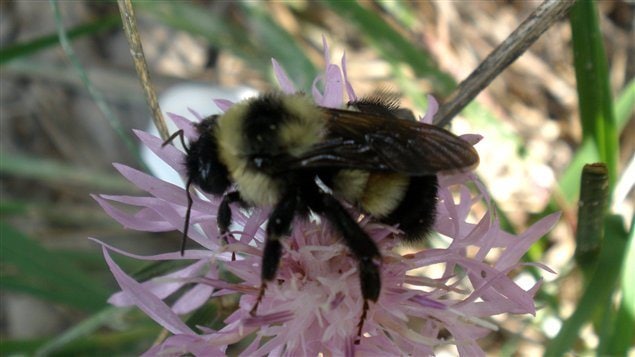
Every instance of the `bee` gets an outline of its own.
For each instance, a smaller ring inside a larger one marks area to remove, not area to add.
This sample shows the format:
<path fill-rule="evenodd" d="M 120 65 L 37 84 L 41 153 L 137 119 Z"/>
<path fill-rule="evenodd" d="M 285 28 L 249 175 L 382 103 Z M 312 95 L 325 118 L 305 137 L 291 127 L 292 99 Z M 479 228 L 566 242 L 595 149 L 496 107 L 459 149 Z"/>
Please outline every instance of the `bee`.
<path fill-rule="evenodd" d="M 273 206 L 266 228 L 266 236 L 261 267 L 261 284 L 256 302 L 250 312 L 255 313 L 269 283 L 275 278 L 282 253 L 281 240 L 290 234 L 295 216 L 306 217 L 311 211 L 324 218 L 342 238 L 357 262 L 362 296 L 364 300 L 357 333 L 360 337 L 370 302 L 377 302 L 381 291 L 380 267 L 381 255 L 377 246 L 341 203 L 346 202 L 383 223 L 399 226 L 405 241 L 420 241 L 429 233 L 435 221 L 437 197 L 437 173 L 468 171 L 478 166 L 479 157 L 472 145 L 444 129 L 415 121 L 411 111 L 400 108 L 394 97 L 378 95 L 348 103 L 347 109 L 336 109 L 317 106 L 304 94 L 269 93 L 237 103 L 221 115 L 213 115 L 196 124 L 199 137 L 186 148 L 185 168 L 187 172 L 188 206 L 181 249 L 183 254 L 188 229 L 192 202 L 188 189 L 193 185 L 210 194 L 222 197 L 217 216 L 217 222 L 221 235 L 226 237 L 232 220 L 230 204 L 236 202 L 246 207 Z M 179 136 L 183 142 L 183 131 L 177 131 L 163 145 Z"/>

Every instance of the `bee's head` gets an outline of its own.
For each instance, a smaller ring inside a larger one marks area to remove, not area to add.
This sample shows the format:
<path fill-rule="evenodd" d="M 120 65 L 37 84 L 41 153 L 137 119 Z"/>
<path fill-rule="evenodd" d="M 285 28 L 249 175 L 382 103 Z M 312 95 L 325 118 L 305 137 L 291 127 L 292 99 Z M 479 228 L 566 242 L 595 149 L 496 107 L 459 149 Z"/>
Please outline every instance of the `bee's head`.
<path fill-rule="evenodd" d="M 185 144 L 183 130 L 177 131 L 164 142 L 163 146 L 173 141 L 176 137 L 180 138 L 182 144 L 186 151 L 186 160 L 185 162 L 188 180 L 186 185 L 187 201 L 188 201 L 183 232 L 183 238 L 181 246 L 181 255 L 183 255 L 185 250 L 185 245 L 188 233 L 193 202 L 192 196 L 189 191 L 190 186 L 194 184 L 204 191 L 216 195 L 221 195 L 228 189 L 231 184 L 227 167 L 218 159 L 218 144 L 215 135 L 215 128 L 217 124 L 217 116 L 209 116 L 195 126 L 199 134 L 199 138 L 191 143 L 189 147 Z"/>
<path fill-rule="evenodd" d="M 200 135 L 196 141 L 192 142 L 187 150 L 186 161 L 187 176 L 188 176 L 190 183 L 194 184 L 204 191 L 216 195 L 221 195 L 228 189 L 231 184 L 227 167 L 219 160 L 218 149 L 218 144 L 214 133 L 216 125 L 216 115 L 205 119 L 197 125 L 197 129 Z"/>

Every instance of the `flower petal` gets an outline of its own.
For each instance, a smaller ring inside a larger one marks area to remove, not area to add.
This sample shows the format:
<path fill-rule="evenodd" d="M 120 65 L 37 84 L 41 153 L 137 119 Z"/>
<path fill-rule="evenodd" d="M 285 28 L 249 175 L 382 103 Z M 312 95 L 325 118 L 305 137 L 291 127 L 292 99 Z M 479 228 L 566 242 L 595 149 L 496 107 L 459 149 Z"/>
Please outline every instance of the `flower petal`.
<path fill-rule="evenodd" d="M 195 334 L 190 328 L 182 322 L 180 318 L 160 299 L 153 294 L 149 292 L 140 284 L 123 272 L 110 256 L 105 246 L 102 250 L 107 263 L 116 280 L 122 289 L 134 302 L 137 306 L 158 323 L 169 331 L 175 334 Z"/>
<path fill-rule="evenodd" d="M 213 99 L 214 102 L 223 112 L 227 111 L 230 107 L 234 105 L 234 102 L 230 101 L 231 100 L 219 99 Z"/>
<path fill-rule="evenodd" d="M 420 117 L 420 121 L 427 124 L 433 124 L 433 119 L 434 117 L 437 113 L 439 108 L 439 104 L 435 97 L 431 95 L 427 95 L 428 102 L 428 106 L 427 110 L 425 114 L 421 119 Z"/>
<path fill-rule="evenodd" d="M 275 77 L 276 77 L 279 85 L 284 93 L 289 94 L 297 93 L 296 92 L 295 86 L 289 78 L 284 70 L 274 58 L 271 59 Z"/>
<path fill-rule="evenodd" d="M 142 131 L 138 130 L 133 130 L 133 131 L 143 144 L 176 171 L 182 174 L 185 173 L 184 163 L 185 159 L 183 152 L 179 151 L 174 145 L 165 145 L 162 139 Z"/>
<path fill-rule="evenodd" d="M 192 140 L 194 138 L 198 137 L 198 133 L 197 133 L 193 122 L 190 120 L 184 117 L 174 113 L 167 113 L 167 115 L 174 123 L 180 130 L 183 130 L 185 136 L 188 140 Z"/>
<path fill-rule="evenodd" d="M 344 53 L 341 60 L 341 64 L 343 77 L 348 99 L 350 101 L 357 101 L 357 95 L 356 95 L 352 86 L 349 80 L 348 80 L 346 64 L 346 57 L 345 53 Z"/>

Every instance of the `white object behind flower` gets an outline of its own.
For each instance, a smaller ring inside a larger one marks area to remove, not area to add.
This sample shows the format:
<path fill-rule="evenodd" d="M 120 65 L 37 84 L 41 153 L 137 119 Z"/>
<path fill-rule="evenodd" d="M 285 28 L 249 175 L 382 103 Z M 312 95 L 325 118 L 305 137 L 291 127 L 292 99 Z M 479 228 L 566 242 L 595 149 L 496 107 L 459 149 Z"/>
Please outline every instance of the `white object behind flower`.
<path fill-rule="evenodd" d="M 162 93 L 159 98 L 161 109 L 165 118 L 169 133 L 175 132 L 178 128 L 167 117 L 166 113 L 172 113 L 188 117 L 192 117 L 189 110 L 192 110 L 204 117 L 222 112 L 214 102 L 214 99 L 224 99 L 236 102 L 257 95 L 257 91 L 251 88 L 245 87 L 223 87 L 206 85 L 201 83 L 184 83 L 169 88 Z M 141 151 L 142 158 L 151 171 L 154 176 L 184 188 L 184 182 L 177 172 L 174 170 L 145 146 L 142 146 Z M 159 136 L 158 132 L 152 120 L 149 118 L 146 132 Z M 179 140 L 174 140 L 173 144 L 178 147 L 182 147 Z"/>

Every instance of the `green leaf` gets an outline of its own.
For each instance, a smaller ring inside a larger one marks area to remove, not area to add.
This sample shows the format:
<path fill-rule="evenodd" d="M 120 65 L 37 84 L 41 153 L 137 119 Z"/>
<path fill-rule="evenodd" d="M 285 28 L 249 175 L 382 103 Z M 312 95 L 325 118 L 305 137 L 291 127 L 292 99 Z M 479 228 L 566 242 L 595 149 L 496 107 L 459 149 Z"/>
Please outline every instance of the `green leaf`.
<path fill-rule="evenodd" d="M 614 187 L 617 176 L 618 142 L 618 136 L 609 81 L 607 61 L 601 31 L 599 27 L 596 2 L 589 0 L 579 0 L 572 8 L 570 15 L 577 87 L 581 120 L 583 132 L 583 141 L 590 141 L 598 154 L 599 160 L 606 163 L 608 168 L 610 187 Z"/>
<path fill-rule="evenodd" d="M 39 243 L 14 229 L 4 222 L 0 222 L 0 247 L 2 251 L 3 263 L 0 272 L 0 288 L 27 293 L 39 298 L 64 304 L 85 310 L 94 311 L 103 307 L 109 294 L 101 282 L 94 279 L 87 275 L 81 267 L 63 258 L 58 254 L 42 247 Z"/>
<path fill-rule="evenodd" d="M 404 63 L 409 65 L 417 77 L 427 77 L 434 81 L 435 88 L 446 96 L 457 85 L 450 76 L 439 70 L 434 62 L 430 59 L 430 55 L 422 48 L 406 39 L 388 24 L 376 13 L 365 8 L 357 2 L 333 0 L 323 2 L 328 6 L 344 21 L 351 23 L 356 26 L 370 44 L 378 50 L 382 58 L 388 61 L 394 66 L 400 66 Z"/>
<path fill-rule="evenodd" d="M 621 284 L 622 294 L 619 308 L 614 314 L 614 323 L 605 330 L 605 335 L 601 337 L 598 352 L 599 355 L 608 355 L 613 356 L 626 355 L 628 350 L 632 347 L 635 334 L 635 286 L 633 282 L 635 278 L 635 225 L 632 224 L 626 249 L 626 255 L 623 266 L 621 276 Z M 622 231 L 622 220 L 616 220 L 615 225 L 611 231 Z"/>
<path fill-rule="evenodd" d="M 308 88 L 318 73 L 316 69 L 305 54 L 303 50 L 298 45 L 296 39 L 287 32 L 272 19 L 268 11 L 264 2 L 241 2 L 242 8 L 249 17 L 249 21 L 245 23 L 245 27 L 243 31 L 248 34 L 248 37 L 254 47 L 259 49 L 263 54 L 260 60 L 266 64 L 268 73 L 272 72 L 270 59 L 275 58 L 283 67 L 293 82 L 300 88 Z M 245 35 L 241 36 L 244 40 Z"/>
<path fill-rule="evenodd" d="M 33 355 L 38 348 L 47 341 L 43 338 L 16 340 L 8 339 L 4 338 L 0 340 L 0 355 L 5 356 Z"/>
<path fill-rule="evenodd" d="M 583 141 L 581 146 L 579 147 L 569 165 L 559 179 L 558 184 L 561 196 L 565 202 L 572 203 L 577 199 L 580 188 L 580 183 L 579 176 L 582 169 L 585 164 L 600 161 L 597 150 L 595 149 L 591 139 Z M 632 80 L 625 88 L 617 98 L 614 104 L 618 132 L 622 132 L 633 112 L 635 105 L 635 80 Z M 549 205 L 552 212 L 559 209 L 553 198 Z"/>
<path fill-rule="evenodd" d="M 390 14 L 404 26 L 407 28 L 410 28 L 417 25 L 417 23 L 419 20 L 416 12 L 413 12 L 411 6 L 406 2 L 402 2 L 386 0 L 381 0 L 376 2 L 383 10 Z"/>
<path fill-rule="evenodd" d="M 197 330 L 199 326 L 205 326 L 208 328 L 216 329 L 220 329 L 224 327 L 223 320 L 227 317 L 227 313 L 223 313 L 223 311 L 219 305 L 219 299 L 215 299 L 212 301 L 210 301 L 198 309 L 187 319 L 186 323 L 190 328 Z"/>
<path fill-rule="evenodd" d="M 565 320 L 558 334 L 549 344 L 545 352 L 545 356 L 561 356 L 573 350 L 574 345 L 580 336 L 579 332 L 583 325 L 590 321 L 594 314 L 601 316 L 611 315 L 612 303 L 611 299 L 617 287 L 623 260 L 625 255 L 626 241 L 621 219 L 615 216 L 609 216 L 605 222 L 605 241 L 598 258 L 597 264 L 580 300 L 576 303 L 576 308 L 573 314 Z"/>
<path fill-rule="evenodd" d="M 110 306 L 105 308 L 66 330 L 37 347 L 36 355 L 43 356 L 54 354 L 59 355 L 120 355 L 124 353 L 128 354 L 131 350 L 141 351 L 148 348 L 152 341 L 161 330 L 152 320 L 135 309 L 114 307 Z M 116 328 L 122 332 L 109 332 L 108 327 Z"/>
<path fill-rule="evenodd" d="M 129 356 L 140 355 L 146 350 L 150 348 L 158 335 L 160 335 L 161 331 L 160 327 L 153 323 L 148 323 L 143 325 L 136 324 L 129 327 L 122 331 L 112 331 L 95 333 L 73 341 L 56 349 L 52 355 L 59 356 Z M 51 355 L 51 354 L 38 351 L 37 355 L 42 356 Z"/>
<path fill-rule="evenodd" d="M 61 183 L 67 186 L 81 186 L 97 190 L 120 192 L 133 192 L 133 186 L 124 179 L 118 176 L 111 175 L 82 168 L 51 160 L 20 155 L 8 155 L 0 154 L 0 173 L 50 182 L 56 182 Z"/>
<path fill-rule="evenodd" d="M 125 145 L 128 150 L 136 159 L 139 166 L 147 170 L 144 162 L 141 157 L 136 145 L 134 144 L 129 131 L 124 129 L 121 121 L 115 115 L 106 101 L 104 95 L 98 90 L 90 79 L 79 58 L 75 53 L 64 24 L 58 0 L 48 0 L 52 6 L 55 23 L 61 47 L 70 62 L 71 65 L 75 70 L 82 81 L 86 90 L 104 116 L 107 122 L 116 133 Z"/>
<path fill-rule="evenodd" d="M 564 197 L 567 202 L 572 203 L 578 198 L 580 187 L 580 174 L 585 164 L 601 161 L 591 139 L 588 139 L 583 141 L 581 146 L 577 150 L 569 165 L 558 182 L 559 189 L 562 197 Z M 557 208 L 555 201 L 552 203 L 555 211 Z"/>
<path fill-rule="evenodd" d="M 635 102 L 635 78 L 627 84 L 618 97 L 614 105 L 616 122 L 617 122 L 618 131 L 621 132 L 624 127 L 630 118 L 634 114 Z"/>
<path fill-rule="evenodd" d="M 0 49 L 0 65 L 20 57 L 27 56 L 36 52 L 59 44 L 58 35 L 52 34 L 29 41 L 15 44 Z M 118 14 L 114 14 L 96 20 L 92 22 L 74 27 L 68 31 L 68 35 L 71 39 L 94 34 L 113 28 L 121 24 L 121 19 Z"/>
<path fill-rule="evenodd" d="M 239 24 L 231 21 L 231 16 L 219 16 L 205 8 L 188 3 L 180 2 L 148 2 L 138 1 L 134 4 L 144 11 L 170 26 L 202 37 L 211 44 L 221 49 L 230 51 L 244 60 L 253 68 L 263 73 L 271 73 L 271 58 L 275 58 L 283 65 L 289 76 L 298 87 L 304 87 L 311 83 L 317 72 L 315 68 L 290 34 L 277 25 L 263 8 L 262 4 L 254 3 L 241 5 L 245 15 L 249 21 L 243 21 Z"/>

